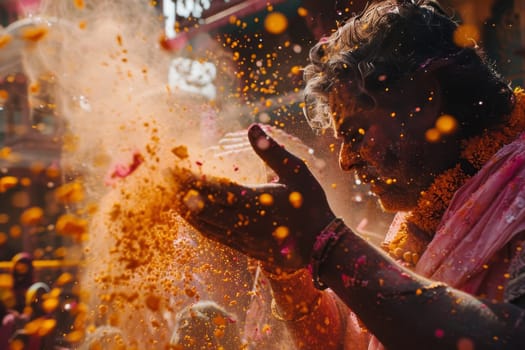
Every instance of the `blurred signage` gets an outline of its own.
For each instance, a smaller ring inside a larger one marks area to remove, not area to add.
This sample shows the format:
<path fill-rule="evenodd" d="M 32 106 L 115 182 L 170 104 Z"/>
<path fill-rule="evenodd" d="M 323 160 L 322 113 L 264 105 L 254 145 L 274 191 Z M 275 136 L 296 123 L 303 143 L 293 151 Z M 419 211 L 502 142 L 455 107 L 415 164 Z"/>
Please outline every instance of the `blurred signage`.
<path fill-rule="evenodd" d="M 217 19 L 227 19 L 230 15 L 245 14 L 246 11 L 253 12 L 265 7 L 271 1 L 263 0 L 164 0 L 162 3 L 162 9 L 165 20 L 166 38 L 173 39 L 177 34 L 175 29 L 176 25 L 180 28 L 189 27 L 197 23 L 206 24 L 217 21 Z"/>
<path fill-rule="evenodd" d="M 179 89 L 186 92 L 193 93 L 204 96 L 206 98 L 211 100 L 216 97 L 216 88 L 214 84 L 214 81 L 216 77 L 216 69 L 215 65 L 209 62 L 201 62 L 187 58 L 174 58 L 170 65 L 168 79 L 170 87 Z"/>
<path fill-rule="evenodd" d="M 178 21 L 180 25 L 182 27 L 189 24 L 208 17 L 223 11 L 236 5 L 243 2 L 243 0 L 163 0 L 162 8 L 166 21 L 166 35 L 170 40 L 176 36 L 175 25 Z"/>

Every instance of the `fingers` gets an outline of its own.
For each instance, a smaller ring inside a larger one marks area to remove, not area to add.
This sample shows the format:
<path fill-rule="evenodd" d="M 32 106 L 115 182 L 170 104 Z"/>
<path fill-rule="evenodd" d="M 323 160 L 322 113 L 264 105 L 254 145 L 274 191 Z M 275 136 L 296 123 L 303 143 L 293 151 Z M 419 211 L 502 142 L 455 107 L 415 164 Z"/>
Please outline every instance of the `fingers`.
<path fill-rule="evenodd" d="M 175 208 L 186 219 L 198 218 L 195 220 L 204 220 L 224 228 L 244 227 L 254 225 L 258 228 L 257 232 L 271 231 L 270 219 L 262 218 L 260 213 L 270 215 L 273 208 L 260 199 L 261 195 L 283 187 L 283 185 L 277 184 L 252 188 L 239 185 L 228 180 L 207 176 L 198 176 L 191 172 L 178 169 L 174 174 L 179 185 Z M 274 195 L 266 195 L 266 198 L 274 199 Z M 263 219 L 269 223 L 260 224 Z"/>
<path fill-rule="evenodd" d="M 255 194 L 255 191 L 246 196 L 240 195 L 235 195 L 231 192 L 217 194 L 215 191 L 212 195 L 205 189 L 200 189 L 191 189 L 180 194 L 178 201 L 179 213 L 186 219 L 190 221 L 194 220 L 207 222 L 223 229 L 220 235 L 227 230 L 232 230 L 237 229 L 255 234 L 268 235 L 275 229 L 274 224 L 285 225 L 285 218 L 275 218 L 275 208 L 262 205 L 260 196 Z M 268 195 L 264 198 L 273 198 Z"/>
<path fill-rule="evenodd" d="M 177 189 L 181 191 L 187 191 L 192 189 L 197 190 L 203 190 L 206 194 L 216 195 L 214 194 L 226 193 L 229 191 L 235 191 L 240 192 L 249 189 L 235 183 L 229 179 L 216 177 L 209 175 L 200 175 L 187 168 L 175 167 L 171 169 L 171 176 Z"/>
<path fill-rule="evenodd" d="M 192 226 L 209 239 L 221 243 L 242 253 L 249 257 L 265 263 L 266 266 L 270 267 L 275 260 L 272 256 L 272 243 L 268 240 L 259 240 L 245 233 L 241 233 L 234 229 L 225 230 L 219 227 L 214 224 L 203 221 L 189 221 L 190 225 Z"/>
<path fill-rule="evenodd" d="M 195 200 L 188 197 L 199 195 L 200 201 L 205 201 L 209 202 L 213 205 L 221 205 L 227 207 L 235 207 L 241 210 L 247 205 L 252 205 L 258 202 L 258 197 L 263 193 L 269 193 L 273 195 L 286 187 L 282 184 L 274 183 L 265 184 L 250 186 L 242 186 L 230 180 L 207 175 L 198 175 L 191 171 L 185 168 L 175 168 L 170 171 L 176 187 L 180 196 L 187 196 L 186 201 Z"/>
<path fill-rule="evenodd" d="M 311 178 L 312 176 L 309 170 L 301 159 L 287 151 L 272 138 L 267 135 L 258 124 L 253 124 L 248 131 L 248 137 L 253 148 L 257 155 L 263 159 L 282 180 L 289 180 L 293 178 Z"/>
<path fill-rule="evenodd" d="M 191 210 L 181 213 L 182 217 L 192 226 L 205 236 L 242 252 L 252 257 L 259 259 L 267 258 L 269 254 L 269 247 L 274 246 L 278 243 L 272 235 L 274 228 L 271 221 L 261 220 L 258 214 L 244 212 L 240 213 L 235 208 L 218 208 L 217 206 L 206 204 L 201 211 L 197 212 Z"/>
<path fill-rule="evenodd" d="M 189 215 L 185 218 L 188 223 L 193 227 L 201 234 L 208 238 L 226 245 L 231 246 L 235 244 L 235 240 L 232 239 L 232 229 L 221 226 L 216 222 L 208 222 L 199 217 Z M 232 246 L 236 249 L 239 249 L 239 246 Z"/>

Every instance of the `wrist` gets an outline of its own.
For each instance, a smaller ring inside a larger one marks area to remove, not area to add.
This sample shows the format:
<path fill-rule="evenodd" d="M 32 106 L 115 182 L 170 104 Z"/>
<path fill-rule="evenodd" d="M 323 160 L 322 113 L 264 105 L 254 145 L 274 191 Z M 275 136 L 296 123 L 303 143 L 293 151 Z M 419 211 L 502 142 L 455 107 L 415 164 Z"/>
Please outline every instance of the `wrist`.
<path fill-rule="evenodd" d="M 290 304 L 279 304 L 275 298 L 276 297 L 272 298 L 271 305 L 271 310 L 272 316 L 276 319 L 280 321 L 289 322 L 299 322 L 305 320 L 313 315 L 318 309 L 322 305 L 323 292 L 318 292 L 314 299 L 308 302 L 304 300 L 302 300 L 291 307 L 290 308 Z"/>
<path fill-rule="evenodd" d="M 291 273 L 282 272 L 278 274 L 276 273 L 270 273 L 266 271 L 264 273 L 270 283 L 273 291 L 278 299 L 282 295 L 300 295 L 303 297 L 308 297 L 308 294 L 317 294 L 318 291 L 314 288 L 311 282 L 312 281 L 312 277 L 308 269 L 304 268 Z"/>
<path fill-rule="evenodd" d="M 272 285 L 282 285 L 286 287 L 292 284 L 301 284 L 300 281 L 310 275 L 308 270 L 304 268 L 300 269 L 290 272 L 283 271 L 279 269 L 275 269 L 272 271 L 264 268 L 263 265 L 263 270 L 265 275 L 268 279 Z"/>
<path fill-rule="evenodd" d="M 312 276 L 313 283 L 316 288 L 322 290 L 326 289 L 328 286 L 320 280 L 320 276 L 319 276 L 321 265 L 327 260 L 335 246 L 338 244 L 341 239 L 347 232 L 346 227 L 342 219 L 336 217 L 318 234 L 314 243 L 308 268 Z"/>
<path fill-rule="evenodd" d="M 315 288 L 312 283 L 312 278 L 310 272 L 306 269 L 300 269 L 292 273 L 285 273 L 277 274 L 265 272 L 265 275 L 270 283 L 272 291 L 272 295 L 279 310 L 279 314 L 283 315 L 283 318 L 296 318 L 291 316 L 291 315 L 295 316 L 300 313 L 300 310 L 305 310 L 303 303 L 309 306 L 315 304 L 315 300 L 319 297 L 320 291 Z"/>

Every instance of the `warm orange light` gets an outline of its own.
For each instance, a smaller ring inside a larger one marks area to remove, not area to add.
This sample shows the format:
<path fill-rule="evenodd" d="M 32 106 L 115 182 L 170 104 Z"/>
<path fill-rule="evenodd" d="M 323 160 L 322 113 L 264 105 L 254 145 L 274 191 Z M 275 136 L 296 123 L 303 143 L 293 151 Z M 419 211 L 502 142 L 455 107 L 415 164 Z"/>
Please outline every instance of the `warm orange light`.
<path fill-rule="evenodd" d="M 480 34 L 478 29 L 475 25 L 469 24 L 465 24 L 458 26 L 454 33 L 453 39 L 456 45 L 463 47 L 472 47 L 476 46 L 480 39 Z"/>
<path fill-rule="evenodd" d="M 440 138 L 441 135 L 439 131 L 435 128 L 430 128 L 432 129 L 428 129 L 425 134 L 425 137 L 428 142 L 438 142 Z"/>
<path fill-rule="evenodd" d="M 267 32 L 271 33 L 272 34 L 280 34 L 284 32 L 287 28 L 288 26 L 288 20 L 285 15 L 279 12 L 273 12 L 269 14 L 268 15 L 264 21 L 264 26 Z"/>
<path fill-rule="evenodd" d="M 438 131 L 443 134 L 450 134 L 456 131 L 457 127 L 458 124 L 456 120 L 453 116 L 444 114 L 437 119 L 435 126 Z"/>

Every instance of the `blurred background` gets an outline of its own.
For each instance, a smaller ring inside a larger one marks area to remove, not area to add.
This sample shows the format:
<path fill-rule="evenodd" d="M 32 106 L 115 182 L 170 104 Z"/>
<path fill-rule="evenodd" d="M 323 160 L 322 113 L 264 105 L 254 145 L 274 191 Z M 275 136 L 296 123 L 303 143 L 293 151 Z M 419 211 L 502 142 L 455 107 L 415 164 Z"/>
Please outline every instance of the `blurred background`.
<path fill-rule="evenodd" d="M 191 125 L 198 131 L 201 147 L 220 152 L 229 149 L 241 151 L 247 147 L 236 133 L 255 122 L 267 124 L 282 141 L 300 144 L 312 158 L 311 162 L 321 161 L 322 181 L 338 213 L 361 234 L 378 244 L 390 222 L 391 214 L 383 213 L 366 187 L 352 179 L 342 179 L 337 168 L 338 143 L 329 132 L 319 136 L 311 130 L 302 115 L 302 67 L 306 64 L 310 47 L 351 16 L 360 12 L 368 2 L 363 0 L 287 0 L 142 0 L 153 9 L 163 30 L 151 33 L 151 38 L 168 58 L 160 61 L 163 83 L 168 89 L 189 95 L 202 106 Z M 38 0 L 0 0 L 0 149 L 0 298 L 8 308 L 16 308 L 20 314 L 32 303 L 38 286 L 27 292 L 36 282 L 44 283 L 39 292 L 55 294 L 44 308 L 54 321 L 38 324 L 41 334 L 62 339 L 55 344 L 67 347 L 79 340 L 84 333 L 73 333 L 76 316 L 68 313 L 79 301 L 79 272 L 84 262 L 82 250 L 87 239 L 86 224 L 81 218 L 68 216 L 72 209 L 78 209 L 85 195 L 77 184 L 83 171 L 61 166 L 61 160 L 70 140 L 66 122 L 57 106 L 56 75 L 42 74 L 35 78 L 25 71 L 24 56 L 15 49 L 2 52 L 12 34 L 28 26 L 23 20 L 37 16 L 41 5 Z M 441 0 L 442 7 L 462 23 L 476 43 L 482 47 L 499 72 L 514 86 L 522 84 L 525 76 L 525 2 L 520 0 Z M 39 33 L 24 31 L 25 41 L 39 41 Z M 72 5 L 82 8 L 85 1 L 71 0 Z M 77 103 L 89 104 L 79 96 Z M 84 204 L 81 210 L 90 211 Z"/>

